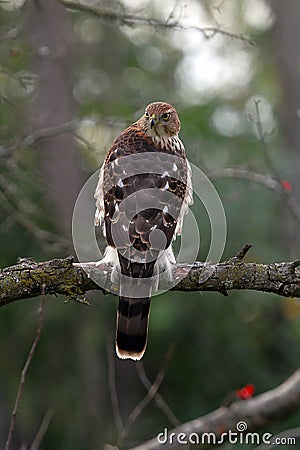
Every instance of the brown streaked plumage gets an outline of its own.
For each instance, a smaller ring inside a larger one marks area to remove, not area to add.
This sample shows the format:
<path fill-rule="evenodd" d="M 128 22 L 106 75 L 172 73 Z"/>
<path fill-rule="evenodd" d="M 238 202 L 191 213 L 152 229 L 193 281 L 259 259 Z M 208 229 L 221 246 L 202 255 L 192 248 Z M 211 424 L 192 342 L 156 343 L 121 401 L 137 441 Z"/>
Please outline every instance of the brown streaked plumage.
<path fill-rule="evenodd" d="M 102 261 L 112 262 L 121 274 L 119 303 L 116 334 L 116 350 L 119 357 L 124 359 L 128 358 L 139 360 L 144 354 L 147 342 L 148 321 L 151 293 L 153 285 L 153 277 L 163 269 L 169 274 L 175 260 L 171 246 L 172 240 L 181 232 L 183 217 L 192 199 L 191 174 L 184 147 L 178 136 L 180 129 L 180 122 L 174 106 L 163 102 L 155 102 L 146 107 L 145 114 L 117 137 L 111 146 L 100 172 L 98 185 L 95 192 L 96 206 L 95 225 L 103 224 L 103 230 L 108 245 Z"/>

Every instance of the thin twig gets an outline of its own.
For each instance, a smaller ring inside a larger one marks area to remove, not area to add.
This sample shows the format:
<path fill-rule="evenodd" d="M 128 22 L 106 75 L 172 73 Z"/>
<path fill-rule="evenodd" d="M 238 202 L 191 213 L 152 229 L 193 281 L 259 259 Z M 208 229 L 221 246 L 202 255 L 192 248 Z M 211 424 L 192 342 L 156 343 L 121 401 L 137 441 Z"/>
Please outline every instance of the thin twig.
<path fill-rule="evenodd" d="M 175 12 L 181 0 L 175 0 L 175 1 L 171 10 L 170 11 L 170 12 L 167 18 L 166 19 L 166 23 L 169 23 L 173 18 L 174 20 Z"/>
<path fill-rule="evenodd" d="M 165 356 L 163 364 L 155 379 L 154 383 L 151 386 L 147 393 L 144 397 L 133 410 L 130 414 L 125 424 L 123 431 L 119 437 L 117 445 L 119 447 L 121 447 L 123 443 L 127 436 L 131 426 L 137 419 L 152 400 L 155 396 L 165 376 L 168 364 L 172 356 L 174 350 L 174 346 L 171 346 L 167 352 Z"/>
<path fill-rule="evenodd" d="M 88 120 L 96 124 L 103 123 L 109 127 L 116 126 L 127 126 L 129 122 L 119 119 L 113 117 L 103 118 L 99 117 L 95 117 L 91 118 L 86 117 L 82 119 L 74 119 L 68 122 L 63 123 L 55 126 L 42 128 L 36 130 L 29 134 L 23 138 L 19 139 L 15 142 L 7 149 L 6 153 L 9 154 L 17 150 L 20 151 L 25 150 L 40 140 L 61 135 L 67 133 L 76 133 L 76 130 L 80 124 L 80 123 Z M 80 135 L 76 135 L 77 138 L 86 141 Z"/>
<path fill-rule="evenodd" d="M 221 0 L 217 5 L 212 7 L 213 9 L 217 11 L 217 13 L 221 14 L 221 10 L 226 0 Z"/>
<path fill-rule="evenodd" d="M 20 405 L 21 398 L 25 383 L 28 370 L 36 349 L 38 343 L 40 339 L 43 323 L 43 316 L 45 300 L 45 293 L 46 285 L 43 285 L 42 289 L 42 293 L 40 305 L 39 310 L 39 320 L 37 329 L 35 337 L 30 350 L 27 357 L 24 367 L 22 371 L 20 380 L 17 394 L 13 410 L 11 416 L 11 420 L 6 443 L 5 450 L 9 450 L 11 445 L 13 435 L 15 427 L 16 416 Z"/>
<path fill-rule="evenodd" d="M 17 146 L 18 150 L 24 150 L 29 147 L 37 141 L 46 138 L 59 135 L 65 133 L 69 132 L 75 129 L 78 125 L 78 121 L 79 120 L 75 119 L 68 122 L 56 126 L 38 129 L 31 134 L 25 137 Z"/>
<path fill-rule="evenodd" d="M 30 450 L 38 450 L 43 439 L 49 427 L 49 426 L 54 414 L 54 410 L 52 409 L 48 409 L 45 414 L 41 424 L 34 439 L 30 448 Z"/>
<path fill-rule="evenodd" d="M 242 261 L 248 252 L 252 247 L 252 244 L 245 244 L 240 251 L 236 254 L 235 258 L 240 261 Z"/>
<path fill-rule="evenodd" d="M 108 371 L 108 381 L 109 391 L 112 408 L 117 434 L 120 435 L 124 432 L 124 427 L 120 411 L 118 396 L 116 386 L 115 367 L 115 363 L 112 351 L 113 348 L 112 339 L 107 339 L 107 349 Z"/>
<path fill-rule="evenodd" d="M 235 256 L 231 257 L 228 261 L 229 263 L 233 263 L 233 264 L 237 263 L 242 262 L 244 258 L 249 251 L 252 247 L 252 244 L 245 243 L 243 246 L 238 252 Z M 223 293 L 226 297 L 228 294 L 225 288 L 224 289 Z"/>
<path fill-rule="evenodd" d="M 222 178 L 233 178 L 246 180 L 251 181 L 255 183 L 260 184 L 277 193 L 282 194 L 282 188 L 283 190 L 282 184 L 273 178 L 268 174 L 259 173 L 254 171 L 241 168 L 237 167 L 225 167 L 227 168 L 222 168 L 212 171 L 207 174 L 210 179 L 214 180 Z"/>
<path fill-rule="evenodd" d="M 280 174 L 274 164 L 272 159 L 269 154 L 267 147 L 266 138 L 267 134 L 263 129 L 260 113 L 260 109 L 259 106 L 261 102 L 261 99 L 254 99 L 255 110 L 256 114 L 256 120 L 254 120 L 257 130 L 260 142 L 261 142 L 265 158 L 277 181 L 280 182 L 281 178 Z"/>
<path fill-rule="evenodd" d="M 91 144 L 88 140 L 84 138 L 77 133 L 76 132 L 72 132 L 73 136 L 87 148 L 87 150 L 88 150 L 93 153 L 94 152 L 96 147 L 96 143 Z"/>
<path fill-rule="evenodd" d="M 175 415 L 169 406 L 165 401 L 159 392 L 156 392 L 154 399 L 158 407 L 161 409 L 172 425 L 176 427 L 180 425 L 181 423 Z M 142 361 L 139 361 L 136 365 L 137 372 L 140 380 L 144 387 L 149 391 L 152 385 L 145 371 Z"/>
<path fill-rule="evenodd" d="M 264 132 L 261 119 L 259 106 L 261 101 L 260 99 L 254 99 L 254 102 L 256 114 L 256 120 L 254 120 L 257 130 L 260 142 L 261 142 L 264 156 L 270 168 L 273 173 L 274 177 L 278 184 L 280 184 L 282 188 L 281 190 L 281 194 L 283 198 L 286 202 L 288 206 L 290 211 L 296 220 L 300 223 L 300 208 L 299 204 L 290 192 L 283 188 L 282 183 L 282 178 L 280 173 L 276 167 L 269 153 L 267 148 L 266 137 L 267 133 Z"/>
<path fill-rule="evenodd" d="M 242 179 L 254 182 L 262 185 L 274 191 L 281 196 L 283 200 L 288 204 L 290 211 L 294 218 L 300 224 L 300 207 L 297 201 L 283 186 L 282 179 L 277 176 L 275 178 L 268 174 L 264 174 L 245 169 L 240 168 L 222 168 L 208 173 L 209 178 L 213 180 L 224 178 L 231 178 Z"/>
<path fill-rule="evenodd" d="M 209 27 L 187 26 L 182 25 L 177 22 L 173 23 L 167 20 L 165 21 L 155 18 L 136 16 L 137 15 L 123 13 L 106 8 L 101 8 L 85 4 L 67 0 L 61 0 L 66 7 L 75 10 L 85 12 L 107 21 L 109 23 L 126 25 L 131 26 L 139 26 L 144 25 L 162 29 L 197 31 L 201 33 L 206 39 L 210 39 L 218 34 L 234 39 L 240 40 L 250 45 L 255 46 L 255 42 L 242 34 L 236 34 L 218 27 Z"/>
<path fill-rule="evenodd" d="M 24 202 L 22 205 L 22 195 L 19 199 L 16 197 L 17 201 L 17 205 L 14 205 L 9 195 L 7 195 L 6 188 L 11 188 L 11 185 L 5 186 L 2 185 L 2 191 L 0 191 L 0 200 L 1 204 L 6 210 L 9 215 L 18 223 L 23 227 L 32 235 L 35 237 L 45 251 L 61 250 L 65 250 L 70 248 L 70 242 L 66 239 L 53 233 L 38 227 L 29 217 L 28 210 L 24 209 Z M 1 184 L 1 175 L 0 177 L 0 186 Z"/>

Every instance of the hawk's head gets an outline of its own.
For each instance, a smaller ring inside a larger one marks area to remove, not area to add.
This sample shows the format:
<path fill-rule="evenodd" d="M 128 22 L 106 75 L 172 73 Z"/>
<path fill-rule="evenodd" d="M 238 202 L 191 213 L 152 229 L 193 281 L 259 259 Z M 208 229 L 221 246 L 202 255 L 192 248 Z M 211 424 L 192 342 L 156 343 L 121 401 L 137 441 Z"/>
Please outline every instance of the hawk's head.
<path fill-rule="evenodd" d="M 171 105 L 167 103 L 161 102 L 155 102 L 150 104 L 146 107 L 144 115 L 138 120 L 144 130 L 148 136 L 162 138 L 168 138 L 179 135 L 180 128 L 181 124 L 175 108 Z"/>

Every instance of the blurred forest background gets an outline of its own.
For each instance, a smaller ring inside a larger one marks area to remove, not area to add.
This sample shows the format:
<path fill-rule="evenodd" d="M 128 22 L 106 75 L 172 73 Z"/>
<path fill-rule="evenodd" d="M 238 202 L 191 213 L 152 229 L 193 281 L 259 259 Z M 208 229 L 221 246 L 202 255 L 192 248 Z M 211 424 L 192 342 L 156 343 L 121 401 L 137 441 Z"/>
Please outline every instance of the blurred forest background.
<path fill-rule="evenodd" d="M 228 236 L 223 259 L 230 258 L 248 241 L 254 245 L 247 260 L 266 263 L 299 258 L 299 214 L 300 82 L 300 3 L 296 0 L 174 0 L 166 2 L 155 0 L 80 0 L 71 2 L 54 0 L 7 0 L 0 3 L 0 267 L 16 264 L 18 257 L 33 257 L 40 261 L 73 254 L 71 227 L 72 212 L 76 198 L 85 181 L 101 165 L 110 144 L 120 131 L 139 117 L 151 101 L 164 100 L 176 106 L 182 122 L 181 134 L 189 159 L 211 177 L 224 205 L 227 219 Z M 294 372 L 300 362 L 300 305 L 297 301 L 255 292 L 233 292 L 226 298 L 218 294 L 170 292 L 154 298 L 151 312 L 148 349 L 142 363 L 149 378 L 153 382 L 172 343 L 175 349 L 159 391 L 179 421 L 184 422 L 202 415 L 220 406 L 229 393 L 248 383 L 254 384 L 257 394 L 276 386 Z M 117 299 L 94 292 L 89 297 L 91 308 L 53 296 L 46 299 L 42 336 L 28 373 L 18 415 L 12 448 L 29 448 L 44 418 L 51 419 L 40 448 L 72 450 L 97 449 L 117 443 L 119 422 L 116 427 L 109 385 L 115 383 L 123 422 L 146 393 L 133 362 L 117 360 L 113 343 Z M 4 447 L 21 371 L 37 328 L 39 299 L 17 302 L 0 310 L 0 447 Z M 128 448 L 151 437 L 175 424 L 152 402 L 129 428 L 123 448 Z M 197 201 L 192 210 L 199 219 L 201 236 L 200 260 L 205 260 L 210 240 L 209 222 Z M 299 414 L 264 430 L 274 434 L 299 424 Z M 258 129 L 255 102 L 258 98 L 263 140 Z M 196 28 L 211 27 L 203 32 Z"/>

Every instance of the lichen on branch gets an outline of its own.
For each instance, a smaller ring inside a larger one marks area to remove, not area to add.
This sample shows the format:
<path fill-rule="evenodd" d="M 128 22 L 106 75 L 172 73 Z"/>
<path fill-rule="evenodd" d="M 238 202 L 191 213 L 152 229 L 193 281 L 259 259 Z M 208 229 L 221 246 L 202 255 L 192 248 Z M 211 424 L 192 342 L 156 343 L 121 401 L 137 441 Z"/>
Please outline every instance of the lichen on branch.
<path fill-rule="evenodd" d="M 244 262 L 243 258 L 246 252 L 242 249 L 236 256 L 227 261 L 215 264 L 196 262 L 192 265 L 184 264 L 177 264 L 173 271 L 174 280 L 180 279 L 179 283 L 169 287 L 173 290 L 189 292 L 196 291 L 213 291 L 228 295 L 228 290 L 253 290 L 272 293 L 285 297 L 293 297 L 300 298 L 300 261 L 282 262 L 263 264 Z M 110 282 L 111 267 L 108 263 L 97 265 L 93 263 L 84 264 L 74 263 L 72 256 L 64 259 L 55 259 L 38 263 L 33 259 L 21 259 L 17 265 L 5 268 L 0 271 L 0 306 L 19 300 L 39 296 L 45 288 L 45 294 L 63 295 L 71 299 L 82 298 L 87 291 L 94 290 L 101 290 L 104 294 L 108 292 L 117 292 L 117 287 Z M 167 281 L 162 281 L 162 289 L 168 289 Z M 99 283 L 94 282 L 96 277 Z"/>

